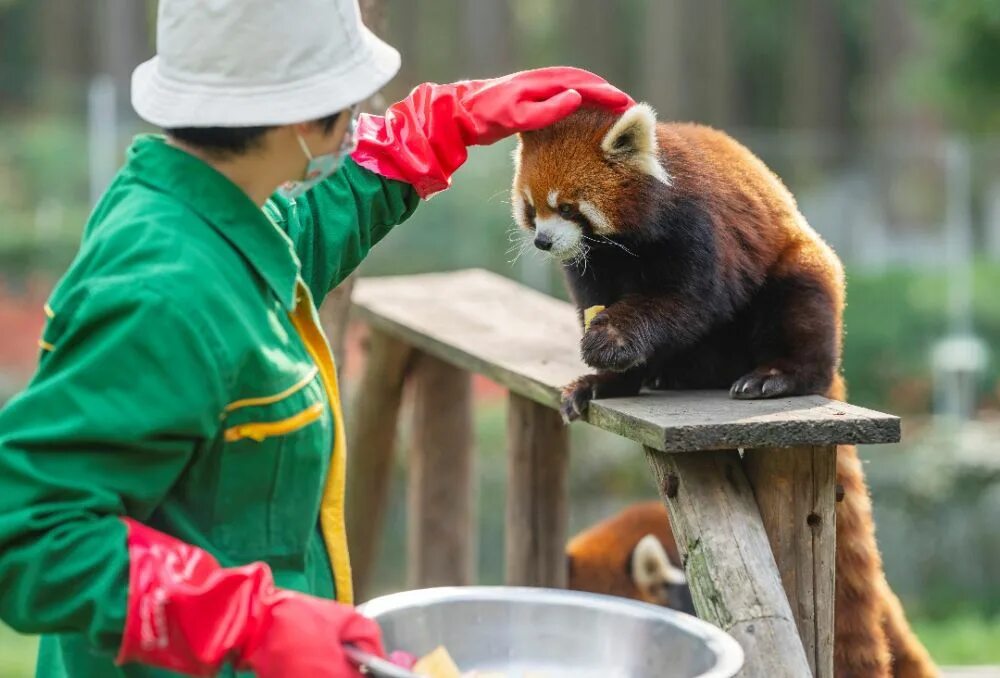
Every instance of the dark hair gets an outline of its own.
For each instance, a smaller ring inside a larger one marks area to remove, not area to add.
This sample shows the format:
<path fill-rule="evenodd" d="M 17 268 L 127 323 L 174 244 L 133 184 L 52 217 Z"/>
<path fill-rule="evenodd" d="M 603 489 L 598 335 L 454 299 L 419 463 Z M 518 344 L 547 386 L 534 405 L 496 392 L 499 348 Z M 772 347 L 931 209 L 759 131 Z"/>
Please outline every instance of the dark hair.
<path fill-rule="evenodd" d="M 169 128 L 164 130 L 167 135 L 186 144 L 206 152 L 219 155 L 240 155 L 259 146 L 263 138 L 275 126 L 257 126 L 253 127 L 193 127 Z M 316 121 L 328 134 L 333 128 L 342 112 L 338 112 L 321 118 Z"/>

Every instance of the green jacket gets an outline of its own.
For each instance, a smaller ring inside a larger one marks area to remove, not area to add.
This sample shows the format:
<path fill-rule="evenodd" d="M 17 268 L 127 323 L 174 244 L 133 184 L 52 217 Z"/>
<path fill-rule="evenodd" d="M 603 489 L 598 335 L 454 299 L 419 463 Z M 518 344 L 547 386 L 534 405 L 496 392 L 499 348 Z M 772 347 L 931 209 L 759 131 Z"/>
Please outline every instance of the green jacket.
<path fill-rule="evenodd" d="M 337 174 L 294 202 L 275 197 L 261 211 L 241 190 L 203 162 L 155 137 L 140 137 L 129 150 L 128 160 L 87 223 L 79 254 L 49 300 L 38 371 L 27 388 L 0 412 L 0 619 L 24 633 L 42 633 L 38 676 L 173 676 L 138 665 L 113 666 L 125 619 L 128 573 L 125 527 L 117 516 L 126 515 L 211 552 L 226 567 L 263 559 L 273 568 L 277 585 L 350 602 L 350 575 L 343 521 L 344 444 L 335 373 L 314 306 L 358 265 L 373 245 L 414 211 L 419 198 L 409 185 L 384 179 L 348 161 Z"/>

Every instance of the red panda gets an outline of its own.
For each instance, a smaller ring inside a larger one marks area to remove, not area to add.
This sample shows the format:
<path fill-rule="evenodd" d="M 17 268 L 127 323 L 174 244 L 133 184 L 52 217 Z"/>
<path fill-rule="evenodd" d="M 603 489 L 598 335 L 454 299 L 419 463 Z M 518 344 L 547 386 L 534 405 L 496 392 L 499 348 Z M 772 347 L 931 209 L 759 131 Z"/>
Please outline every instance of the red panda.
<path fill-rule="evenodd" d="M 569 541 L 566 547 L 568 588 L 640 600 L 694 614 L 693 606 L 673 534 L 663 505 L 656 500 L 630 506 L 617 514 L 588 528 Z"/>
<path fill-rule="evenodd" d="M 747 399 L 818 393 L 844 400 L 845 388 L 839 373 L 845 282 L 840 260 L 807 223 L 787 188 L 755 155 L 724 133 L 696 124 L 657 123 L 653 109 L 640 103 L 621 115 L 587 108 L 550 127 L 519 135 L 512 195 L 514 218 L 534 245 L 559 260 L 582 322 L 585 309 L 604 307 L 584 328 L 580 346 L 583 360 L 595 370 L 565 387 L 561 412 L 568 422 L 580 416 L 592 398 L 634 395 L 643 387 L 673 389 L 728 389 L 733 398 Z M 907 638 L 901 649 L 913 655 L 896 657 L 896 665 L 915 665 L 913 676 L 936 676 L 936 671 L 900 614 L 890 614 L 867 488 L 854 446 L 840 446 L 837 455 L 837 481 L 845 491 L 837 507 L 835 675 L 877 678 L 890 675 L 892 660 L 887 638 Z"/>

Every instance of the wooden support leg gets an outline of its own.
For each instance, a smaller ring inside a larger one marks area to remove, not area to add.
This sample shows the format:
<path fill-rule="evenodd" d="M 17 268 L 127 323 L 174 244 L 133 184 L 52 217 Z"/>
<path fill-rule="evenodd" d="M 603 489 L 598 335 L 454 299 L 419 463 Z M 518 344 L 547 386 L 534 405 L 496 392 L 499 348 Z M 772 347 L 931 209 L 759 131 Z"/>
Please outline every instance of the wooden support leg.
<path fill-rule="evenodd" d="M 747 656 L 741 676 L 768 678 L 802 678 L 810 675 L 810 669 L 750 485 L 744 473 L 739 454 L 734 451 L 707 451 L 667 454 L 646 447 L 646 456 L 665 502 L 683 559 L 694 603 L 699 616 L 727 631 L 740 643 Z"/>
<path fill-rule="evenodd" d="M 408 587 L 413 588 L 449 585 L 469 585 L 474 579 L 474 482 L 472 439 L 472 406 L 470 374 L 426 354 L 419 354 L 412 371 L 414 408 L 412 441 L 409 457 L 408 492 Z"/>
<path fill-rule="evenodd" d="M 773 448 L 748 451 L 744 456 L 744 467 L 754 491 L 762 519 L 813 674 L 818 678 L 832 678 L 834 637 L 836 446 L 801 448 Z"/>
<path fill-rule="evenodd" d="M 514 394 L 510 394 L 508 417 L 508 476 L 506 522 L 506 584 L 563 588 L 566 584 L 565 544 L 567 536 L 567 515 L 568 431 L 556 411 Z"/>
<path fill-rule="evenodd" d="M 398 415 L 407 369 L 413 353 L 412 348 L 385 334 L 372 329 L 365 368 L 353 405 L 348 428 L 349 456 L 346 502 L 346 517 L 356 599 L 363 600 L 376 562 L 387 503 L 393 456 L 396 444 Z"/>

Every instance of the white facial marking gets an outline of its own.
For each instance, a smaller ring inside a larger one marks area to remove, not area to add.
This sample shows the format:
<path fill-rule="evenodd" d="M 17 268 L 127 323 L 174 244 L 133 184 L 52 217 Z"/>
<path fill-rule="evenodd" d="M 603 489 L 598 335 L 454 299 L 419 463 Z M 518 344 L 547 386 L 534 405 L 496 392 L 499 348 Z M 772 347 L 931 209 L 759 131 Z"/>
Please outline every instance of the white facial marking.
<path fill-rule="evenodd" d="M 557 216 L 548 216 L 536 218 L 536 237 L 540 235 L 548 238 L 553 243 L 548 253 L 557 258 L 563 260 L 571 259 L 581 253 L 582 233 L 580 228 L 577 224 Z"/>
<path fill-rule="evenodd" d="M 547 197 L 547 201 L 549 206 L 554 209 L 557 207 L 558 201 L 558 191 L 554 190 L 550 190 Z"/>
<path fill-rule="evenodd" d="M 515 223 L 525 228 L 529 226 L 525 221 L 525 197 L 521 191 L 513 191 L 511 195 L 511 203 L 512 213 Z"/>
<path fill-rule="evenodd" d="M 583 200 L 578 203 L 577 208 L 581 214 L 587 218 L 595 232 L 599 234 L 608 234 L 612 232 L 612 226 L 610 222 L 602 212 L 592 203 L 588 201 Z"/>

